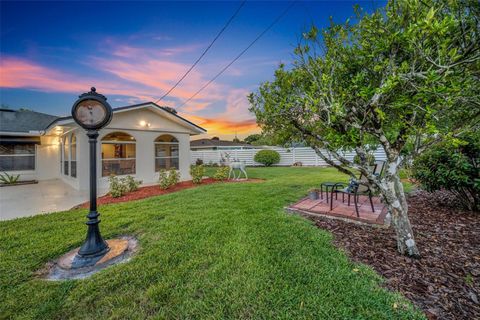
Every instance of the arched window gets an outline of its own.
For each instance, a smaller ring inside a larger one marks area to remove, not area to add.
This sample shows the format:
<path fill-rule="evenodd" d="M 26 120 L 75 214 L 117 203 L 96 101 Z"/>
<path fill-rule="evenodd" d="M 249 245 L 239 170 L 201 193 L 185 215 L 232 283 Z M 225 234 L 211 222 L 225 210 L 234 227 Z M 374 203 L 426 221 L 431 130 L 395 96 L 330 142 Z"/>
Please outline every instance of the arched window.
<path fill-rule="evenodd" d="M 178 169 L 179 167 L 179 144 L 178 140 L 174 137 L 170 135 L 160 135 L 155 141 L 155 170 L 159 171 L 162 169 L 169 169 L 173 168 Z"/>
<path fill-rule="evenodd" d="M 68 137 L 66 136 L 64 136 L 62 146 L 63 144 L 63 171 L 64 175 L 69 175 L 69 146 Z"/>
<path fill-rule="evenodd" d="M 113 132 L 103 137 L 101 146 L 102 152 L 102 176 L 119 175 L 135 174 L 136 170 L 135 160 L 136 162 L 136 143 L 134 137 L 124 132 Z"/>
<path fill-rule="evenodd" d="M 77 172 L 76 167 L 77 169 L 76 162 L 76 150 L 77 152 L 76 145 L 76 138 L 75 134 L 72 133 L 71 137 L 70 150 L 70 173 L 71 177 L 75 177 L 77 176 Z"/>

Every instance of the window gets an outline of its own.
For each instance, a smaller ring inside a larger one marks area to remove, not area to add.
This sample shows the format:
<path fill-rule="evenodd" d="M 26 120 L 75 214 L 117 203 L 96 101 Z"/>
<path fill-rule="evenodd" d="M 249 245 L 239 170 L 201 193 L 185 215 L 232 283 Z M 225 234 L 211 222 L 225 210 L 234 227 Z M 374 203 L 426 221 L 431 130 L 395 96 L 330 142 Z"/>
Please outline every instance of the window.
<path fill-rule="evenodd" d="M 69 144 L 67 136 L 64 136 L 62 146 L 63 144 L 63 171 L 64 175 L 69 175 Z"/>
<path fill-rule="evenodd" d="M 72 134 L 71 138 L 70 151 L 70 173 L 71 177 L 75 177 L 77 176 L 77 172 L 76 167 L 77 169 L 76 162 L 76 138 L 75 134 Z"/>
<path fill-rule="evenodd" d="M 162 169 L 167 169 L 167 170 L 172 168 L 179 169 L 179 144 L 178 140 L 174 137 L 170 135 L 160 135 L 155 141 L 155 170 L 159 171 Z"/>
<path fill-rule="evenodd" d="M 114 132 L 106 135 L 102 140 L 102 176 L 119 175 L 135 174 L 136 170 L 135 164 L 136 158 L 136 146 L 134 137 L 126 133 L 120 132 Z"/>
<path fill-rule="evenodd" d="M 14 171 L 35 170 L 35 143 L 11 142 L 1 140 L 0 145 L 0 171 Z"/>

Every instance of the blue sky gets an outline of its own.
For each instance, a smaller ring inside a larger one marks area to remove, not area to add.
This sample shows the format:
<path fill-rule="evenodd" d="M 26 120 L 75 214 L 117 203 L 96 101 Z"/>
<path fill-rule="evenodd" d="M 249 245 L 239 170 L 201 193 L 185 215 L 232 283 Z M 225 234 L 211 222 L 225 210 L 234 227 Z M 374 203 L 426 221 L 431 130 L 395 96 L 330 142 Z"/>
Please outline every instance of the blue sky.
<path fill-rule="evenodd" d="M 59 115 L 67 115 L 77 95 L 88 90 L 92 85 L 108 97 L 114 107 L 156 100 L 172 86 L 200 55 L 238 7 L 241 2 L 1 2 L 0 51 L 0 102 L 12 108 L 26 107 L 37 111 Z M 257 88 L 261 82 L 272 79 L 274 71 L 280 62 L 288 64 L 292 61 L 292 51 L 302 32 L 313 23 L 321 28 L 328 25 L 330 15 L 337 22 L 342 22 L 353 15 L 353 4 L 358 3 L 368 11 L 384 4 L 380 1 L 349 2 L 342 1 L 297 2 L 279 22 L 221 76 L 216 81 L 190 102 L 180 107 L 186 100 L 226 65 L 269 25 L 291 3 L 286 1 L 255 2 L 248 0 L 231 24 L 187 78 L 167 97 L 158 104 L 176 107 L 180 114 L 207 128 L 210 134 L 230 139 L 236 132 L 241 137 L 257 131 L 254 117 L 248 111 L 247 94 Z"/>

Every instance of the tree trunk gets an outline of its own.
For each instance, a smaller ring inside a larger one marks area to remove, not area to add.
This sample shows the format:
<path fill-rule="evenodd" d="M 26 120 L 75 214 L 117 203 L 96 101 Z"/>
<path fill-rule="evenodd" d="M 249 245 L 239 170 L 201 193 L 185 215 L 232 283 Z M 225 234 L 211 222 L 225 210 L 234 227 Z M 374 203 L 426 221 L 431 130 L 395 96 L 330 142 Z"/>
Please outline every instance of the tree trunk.
<path fill-rule="evenodd" d="M 392 225 L 395 229 L 397 241 L 397 248 L 400 253 L 412 257 L 419 258 L 420 254 L 415 241 L 412 228 L 408 216 L 408 206 L 401 181 L 399 177 L 398 168 L 398 161 L 387 163 L 387 171 L 385 175 L 385 180 L 380 189 L 391 216 L 392 220 Z"/>

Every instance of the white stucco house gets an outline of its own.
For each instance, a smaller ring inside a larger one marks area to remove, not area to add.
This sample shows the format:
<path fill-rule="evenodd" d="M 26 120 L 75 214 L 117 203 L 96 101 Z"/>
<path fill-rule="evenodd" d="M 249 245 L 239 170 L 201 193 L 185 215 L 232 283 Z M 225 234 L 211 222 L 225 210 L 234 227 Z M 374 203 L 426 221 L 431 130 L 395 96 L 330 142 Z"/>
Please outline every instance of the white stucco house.
<path fill-rule="evenodd" d="M 205 129 L 179 116 L 173 109 L 148 102 L 113 109 L 113 118 L 109 125 L 99 132 L 97 151 L 98 188 L 108 188 L 108 177 L 112 174 L 119 175 L 131 175 L 147 184 L 157 183 L 158 173 L 161 169 L 175 168 L 180 171 L 181 180 L 189 180 L 190 152 L 190 136 L 206 133 Z M 26 110 L 0 109 L 0 172 L 21 175 L 21 180 L 41 180 L 60 179 L 78 190 L 87 190 L 89 186 L 89 146 L 85 130 L 77 125 L 71 117 L 59 117 Z"/>

